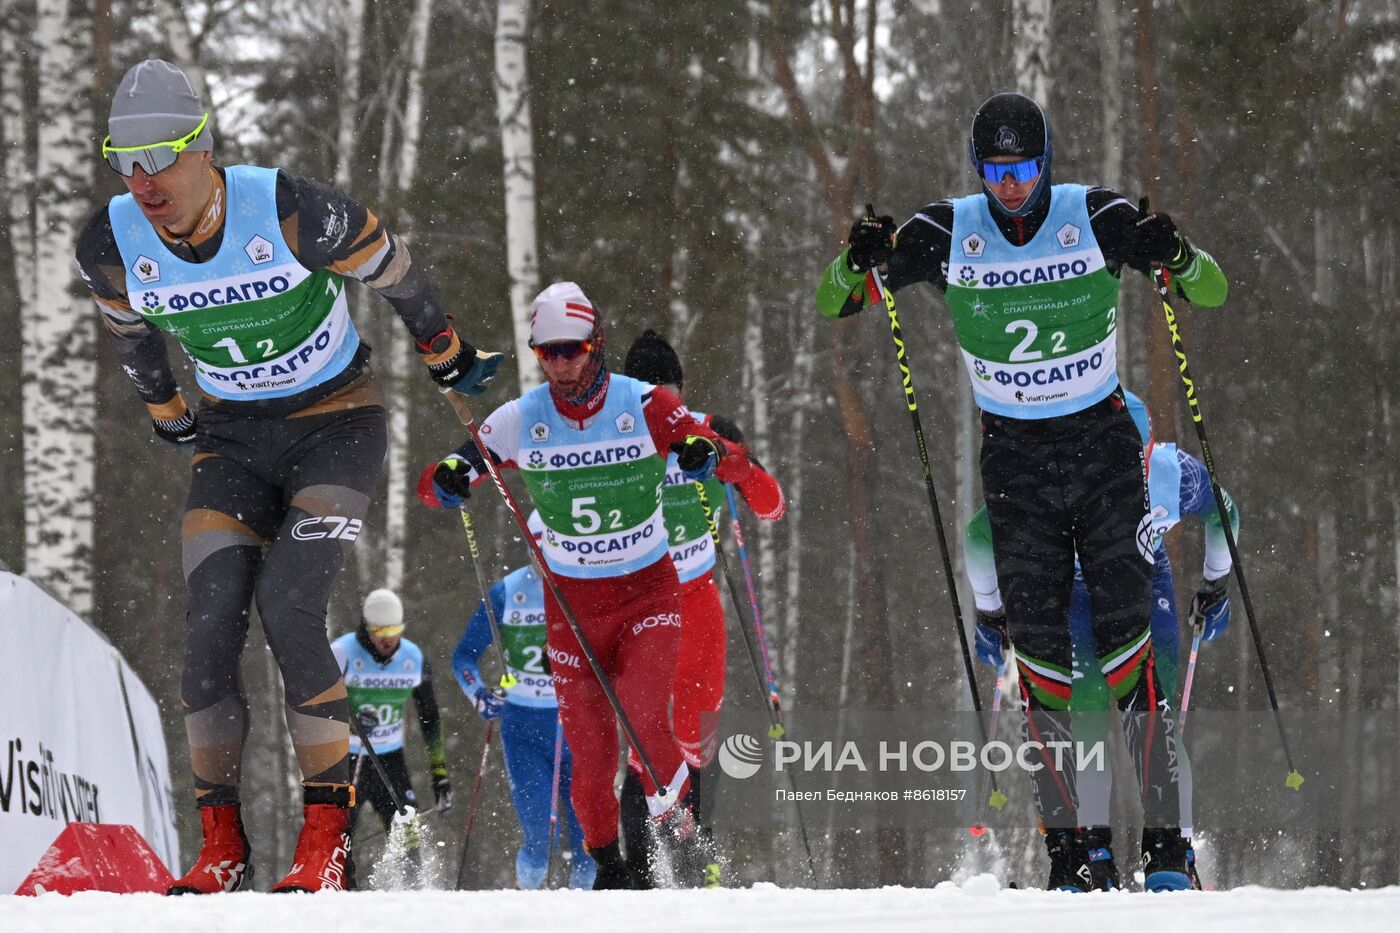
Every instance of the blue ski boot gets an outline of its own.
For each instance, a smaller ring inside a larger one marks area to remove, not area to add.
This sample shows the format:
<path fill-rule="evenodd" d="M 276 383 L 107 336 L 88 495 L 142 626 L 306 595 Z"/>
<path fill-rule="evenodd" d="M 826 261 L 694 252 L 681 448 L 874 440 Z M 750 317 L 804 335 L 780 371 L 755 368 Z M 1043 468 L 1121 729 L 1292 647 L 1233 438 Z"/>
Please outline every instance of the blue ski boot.
<path fill-rule="evenodd" d="M 1187 854 L 1190 849 L 1190 841 L 1182 836 L 1178 828 L 1144 828 L 1142 842 L 1144 874 L 1144 887 L 1151 892 L 1190 890 L 1193 886 Z"/>

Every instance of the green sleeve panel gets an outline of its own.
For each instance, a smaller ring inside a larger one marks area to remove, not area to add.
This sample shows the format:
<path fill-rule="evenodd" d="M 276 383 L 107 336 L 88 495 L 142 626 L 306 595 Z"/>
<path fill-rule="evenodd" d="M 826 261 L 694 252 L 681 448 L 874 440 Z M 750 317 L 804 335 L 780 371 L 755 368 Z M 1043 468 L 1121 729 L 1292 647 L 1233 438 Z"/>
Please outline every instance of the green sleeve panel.
<path fill-rule="evenodd" d="M 1228 283 L 1217 262 L 1204 250 L 1196 248 L 1192 261 L 1180 272 L 1172 274 L 1172 282 L 1192 304 L 1202 307 L 1218 307 L 1225 302 L 1228 292 Z"/>
<path fill-rule="evenodd" d="M 847 251 L 843 251 L 826 268 L 816 293 L 817 309 L 823 316 L 834 319 L 839 317 L 843 307 L 856 289 L 862 286 L 866 274 L 851 269 L 847 261 Z"/>
<path fill-rule="evenodd" d="M 1205 553 L 1203 575 L 1208 580 L 1214 580 L 1229 574 L 1232 567 L 1232 562 L 1218 509 L 1212 506 L 1202 517 L 1204 528 L 1204 545 Z M 1230 518 L 1232 532 L 1237 544 L 1239 540 L 1240 514 L 1237 504 L 1226 490 L 1222 489 L 1222 493 Z"/>
<path fill-rule="evenodd" d="M 1001 612 L 1003 608 L 996 575 L 995 559 L 990 522 L 985 504 L 968 523 L 964 537 L 964 558 L 966 573 L 972 585 L 977 609 L 986 612 Z"/>
<path fill-rule="evenodd" d="M 441 716 L 433 685 L 430 669 L 425 658 L 422 682 L 412 693 L 432 772 L 436 775 L 440 772 L 445 774 L 445 751 L 441 725 Z"/>

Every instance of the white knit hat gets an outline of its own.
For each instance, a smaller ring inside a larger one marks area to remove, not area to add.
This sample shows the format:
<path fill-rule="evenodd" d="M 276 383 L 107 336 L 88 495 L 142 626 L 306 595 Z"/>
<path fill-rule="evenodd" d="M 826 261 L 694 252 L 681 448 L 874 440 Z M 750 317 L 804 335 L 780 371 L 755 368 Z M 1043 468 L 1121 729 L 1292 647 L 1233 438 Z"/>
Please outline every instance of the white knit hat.
<path fill-rule="evenodd" d="M 401 634 L 404 630 L 404 613 L 402 604 L 399 598 L 393 591 L 386 589 L 377 589 L 368 595 L 363 604 L 362 615 L 367 627 L 374 635 L 386 637 Z"/>
<path fill-rule="evenodd" d="M 557 282 L 548 287 L 535 298 L 531 307 L 531 344 L 536 345 L 558 341 L 579 341 L 589 339 L 593 334 L 598 318 L 595 308 L 579 286 L 572 282 Z"/>

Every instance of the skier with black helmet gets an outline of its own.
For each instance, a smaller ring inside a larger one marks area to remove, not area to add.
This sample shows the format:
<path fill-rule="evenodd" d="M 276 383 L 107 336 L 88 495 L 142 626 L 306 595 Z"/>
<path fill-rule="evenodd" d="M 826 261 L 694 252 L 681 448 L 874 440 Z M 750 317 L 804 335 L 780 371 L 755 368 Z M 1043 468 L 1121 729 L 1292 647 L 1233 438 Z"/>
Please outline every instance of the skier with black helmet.
<path fill-rule="evenodd" d="M 944 293 L 982 420 L 981 470 L 1010 638 L 1015 643 L 1028 731 L 1041 742 L 1068 740 L 1072 652 L 1066 618 L 1077 553 L 1091 597 L 1096 655 L 1113 684 L 1137 771 L 1145 812 L 1142 846 L 1146 886 L 1154 891 L 1189 887 L 1186 840 L 1180 833 L 1173 711 L 1156 669 L 1150 634 L 1152 568 L 1151 527 L 1141 442 L 1119 385 L 1116 357 L 1118 294 L 1125 265 L 1148 275 L 1155 264 L 1163 267 L 1177 293 L 1201 307 L 1221 305 L 1228 283 L 1215 261 L 1180 233 L 1168 214 L 1144 212 L 1115 190 L 1052 182 L 1053 151 L 1051 127 L 1040 105 L 1021 93 L 997 93 L 978 108 L 969 132 L 969 155 L 982 183 L 980 194 L 930 203 L 896 229 L 892 217 L 863 217 L 850 229 L 849 248 L 829 265 L 815 296 L 820 313 L 835 319 L 862 310 L 868 271 L 880 266 L 886 289 L 927 281 Z M 1051 862 L 1050 888 L 1088 889 L 1087 849 L 1077 837 L 1073 767 L 1058 768 L 1051 755 L 1032 779 Z"/>
<path fill-rule="evenodd" d="M 662 503 L 672 559 L 680 579 L 682 627 L 672 694 L 671 718 L 673 731 L 691 772 L 691 789 L 699 832 L 708 839 L 712 837 L 713 802 L 720 774 L 715 759 L 718 749 L 718 719 L 723 703 L 727 646 L 724 610 L 713 575 L 717 557 L 696 486 L 682 473 L 675 453 L 669 454 Z M 660 334 L 648 328 L 631 343 L 624 364 L 624 375 L 667 389 L 685 403 L 685 375 L 678 353 Z M 646 810 L 639 762 L 631 759 L 621 798 L 623 834 L 629 860 L 637 867 L 637 877 L 646 877 L 641 867 L 648 856 L 644 833 Z M 751 456 L 754 467 L 737 489 L 754 514 L 766 521 L 780 520 L 787 506 L 778 482 Z M 743 445 L 746 439 L 736 423 L 727 417 L 691 411 L 691 415 L 727 441 Z M 715 517 L 725 499 L 722 482 L 713 478 L 704 483 Z M 686 880 L 716 888 L 720 883 L 720 861 L 716 859 L 705 866 L 704 878 Z"/>

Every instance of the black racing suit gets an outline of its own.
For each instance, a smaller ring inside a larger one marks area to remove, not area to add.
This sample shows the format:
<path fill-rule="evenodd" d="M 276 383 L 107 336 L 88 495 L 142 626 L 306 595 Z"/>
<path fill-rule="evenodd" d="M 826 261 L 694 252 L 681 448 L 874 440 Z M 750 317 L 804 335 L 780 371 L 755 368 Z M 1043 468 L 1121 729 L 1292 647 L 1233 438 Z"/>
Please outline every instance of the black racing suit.
<path fill-rule="evenodd" d="M 237 804 L 248 708 L 238 673 L 253 602 L 284 681 L 286 719 L 303 775 L 307 802 L 349 802 L 348 711 L 345 686 L 328 644 L 324 621 L 334 579 L 362 524 L 381 473 L 386 446 L 385 408 L 363 344 L 346 367 L 326 382 L 292 396 L 261 401 L 233 401 L 203 396 L 198 411 L 191 480 L 182 530 L 183 563 L 188 592 L 187 637 L 181 691 L 199 805 Z M 325 185 L 278 172 L 275 207 L 284 239 L 302 266 L 357 278 L 387 298 L 421 345 L 448 327 L 421 266 L 415 265 L 405 246 L 367 209 Z M 160 331 L 131 309 L 124 270 L 134 258 L 120 254 L 107 207 L 101 208 L 82 232 L 76 250 L 79 269 L 113 338 L 118 359 L 155 420 L 172 422 L 187 416 Z M 223 245 L 225 216 L 243 205 L 225 203 L 224 171 L 215 166 L 216 183 L 200 224 L 189 238 L 175 239 L 159 231 L 167 249 L 186 262 L 208 262 Z"/>
<path fill-rule="evenodd" d="M 1073 414 L 1033 421 L 983 413 L 981 468 L 1009 634 L 1017 652 L 1027 738 L 1043 742 L 1072 740 L 1066 711 L 1073 664 L 1068 625 L 1069 600 L 1077 555 L 1091 595 L 1097 653 L 1111 681 L 1138 770 L 1147 826 L 1170 827 L 1179 823 L 1173 716 L 1153 665 L 1150 640 L 1151 558 L 1144 535 L 1148 510 L 1142 442 L 1119 389 L 1101 402 Z M 892 291 L 922 280 L 946 292 L 953 223 L 953 204 L 945 200 L 927 206 L 902 225 L 883 281 Z M 1093 231 L 1111 272 L 1117 275 L 1130 260 L 1127 228 L 1142 215 L 1130 201 L 1110 189 L 1090 188 L 1085 199 Z M 1031 779 L 1042 821 L 1049 828 L 1077 826 L 1072 757 L 1061 771 L 1049 753 Z M 1048 215 L 1049 199 L 1040 209 L 1021 219 L 993 215 L 1008 242 L 1027 244 Z M 853 296 L 842 309 L 842 317 L 859 310 L 861 298 Z"/>

